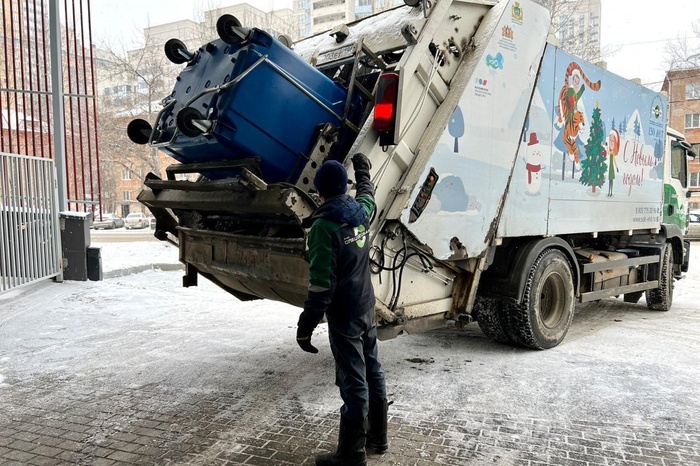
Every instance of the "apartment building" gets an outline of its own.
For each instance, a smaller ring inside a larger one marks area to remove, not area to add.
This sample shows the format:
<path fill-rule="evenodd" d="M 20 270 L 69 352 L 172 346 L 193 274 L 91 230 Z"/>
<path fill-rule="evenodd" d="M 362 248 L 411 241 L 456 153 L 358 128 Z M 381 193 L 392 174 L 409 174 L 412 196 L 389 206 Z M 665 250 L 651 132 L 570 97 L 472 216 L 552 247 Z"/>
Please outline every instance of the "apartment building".
<path fill-rule="evenodd" d="M 692 68 L 693 69 L 674 70 L 667 72 L 661 89 L 668 94 L 669 102 L 669 126 L 684 133 L 687 141 L 692 144 L 696 152 L 700 152 L 700 68 Z M 689 163 L 689 184 L 691 193 L 690 206 L 691 211 L 700 209 L 700 160 L 696 160 Z"/>
<path fill-rule="evenodd" d="M 397 6 L 404 4 L 403 0 L 297 0 L 294 4 L 294 13 L 299 31 L 299 38 L 322 33 L 340 24 L 346 24 Z"/>
<path fill-rule="evenodd" d="M 588 61 L 595 62 L 600 59 L 601 51 L 601 15 L 602 9 L 601 0 L 535 0 L 536 2 L 549 9 L 552 16 L 552 30 L 558 41 L 558 45 L 564 50 Z"/>
<path fill-rule="evenodd" d="M 0 37 L 2 41 L 0 45 L 0 83 L 0 151 L 28 155 L 47 155 L 50 149 L 50 139 L 48 135 L 48 128 L 39 118 L 38 109 L 42 109 L 42 116 L 48 112 L 49 106 L 46 98 L 42 98 L 37 92 L 26 92 L 37 89 L 44 84 L 43 77 L 46 67 L 39 67 L 49 55 L 42 34 L 44 15 L 40 5 L 32 4 L 16 0 L 0 0 Z"/>

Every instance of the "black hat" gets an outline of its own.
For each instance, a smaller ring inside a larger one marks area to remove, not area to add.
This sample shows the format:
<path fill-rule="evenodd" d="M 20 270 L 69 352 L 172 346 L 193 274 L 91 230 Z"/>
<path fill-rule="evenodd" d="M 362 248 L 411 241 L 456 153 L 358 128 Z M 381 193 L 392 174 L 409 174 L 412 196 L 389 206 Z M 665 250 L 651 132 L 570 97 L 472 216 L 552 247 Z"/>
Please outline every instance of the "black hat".
<path fill-rule="evenodd" d="M 314 180 L 314 184 L 319 194 L 323 197 L 327 199 L 346 193 L 347 189 L 348 179 L 347 171 L 342 164 L 334 160 L 330 160 L 323 163 L 316 173 Z"/>

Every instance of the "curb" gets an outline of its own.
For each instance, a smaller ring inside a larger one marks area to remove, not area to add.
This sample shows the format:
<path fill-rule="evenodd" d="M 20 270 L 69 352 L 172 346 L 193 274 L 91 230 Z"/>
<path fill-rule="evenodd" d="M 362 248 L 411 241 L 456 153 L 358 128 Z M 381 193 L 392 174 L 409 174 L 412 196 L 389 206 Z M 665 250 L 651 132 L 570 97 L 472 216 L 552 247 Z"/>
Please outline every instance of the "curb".
<path fill-rule="evenodd" d="M 184 270 L 184 265 L 180 263 L 176 264 L 170 263 L 163 263 L 161 264 L 149 264 L 114 270 L 103 273 L 103 279 L 122 277 L 151 270 L 171 271 Z"/>

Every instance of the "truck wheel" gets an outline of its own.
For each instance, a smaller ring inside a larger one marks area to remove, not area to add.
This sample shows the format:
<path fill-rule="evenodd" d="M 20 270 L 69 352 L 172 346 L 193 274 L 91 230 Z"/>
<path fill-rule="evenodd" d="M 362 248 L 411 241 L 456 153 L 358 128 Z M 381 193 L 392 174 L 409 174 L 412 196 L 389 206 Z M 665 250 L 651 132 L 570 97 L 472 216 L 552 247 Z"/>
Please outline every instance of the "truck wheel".
<path fill-rule="evenodd" d="M 652 310 L 667 311 L 671 308 L 673 297 L 673 289 L 674 285 L 673 278 L 673 249 L 671 245 L 667 244 L 664 251 L 659 280 L 659 288 L 646 291 L 646 295 L 647 307 Z"/>
<path fill-rule="evenodd" d="M 506 343 L 512 343 L 512 340 L 507 335 L 502 322 L 503 314 L 503 304 L 496 299 L 477 297 L 474 306 L 473 313 L 474 317 L 485 336 L 499 342 Z"/>
<path fill-rule="evenodd" d="M 530 270 L 526 284 L 523 300 L 520 305 L 513 305 L 508 307 L 506 332 L 516 343 L 535 349 L 548 349 L 556 346 L 563 340 L 569 329 L 573 319 L 575 304 L 573 277 L 570 265 L 564 253 L 556 249 L 546 249 L 535 260 Z"/>

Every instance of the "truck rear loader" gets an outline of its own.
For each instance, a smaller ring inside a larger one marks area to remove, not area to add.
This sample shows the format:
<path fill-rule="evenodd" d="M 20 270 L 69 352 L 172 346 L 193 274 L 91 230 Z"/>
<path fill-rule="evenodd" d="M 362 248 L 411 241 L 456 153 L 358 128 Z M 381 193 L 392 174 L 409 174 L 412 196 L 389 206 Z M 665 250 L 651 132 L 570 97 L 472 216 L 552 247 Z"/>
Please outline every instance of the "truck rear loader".
<path fill-rule="evenodd" d="M 244 27 L 234 16 L 223 15 L 216 24 L 219 38 L 192 52 L 177 38 L 164 44 L 169 60 L 185 65 L 154 124 L 134 119 L 127 129 L 132 141 L 158 148 L 180 162 L 167 168 L 165 180 L 150 173 L 138 198 L 156 216 L 156 237 L 175 242 L 186 269 L 183 286 L 195 285 L 200 274 L 242 300 L 271 299 L 302 307 L 308 290 L 305 220 L 318 205 L 312 181 L 322 161 L 334 158 L 349 167 L 350 156 L 361 151 L 370 159 L 378 212 L 366 237 L 370 244 L 380 338 L 476 321 L 485 334 L 499 341 L 539 349 L 553 348 L 563 340 L 571 324 L 576 303 L 615 297 L 636 303 L 645 294 L 647 307 L 664 312 L 672 306 L 674 282 L 687 270 L 689 243 L 685 241 L 687 161 L 692 152 L 681 134 L 667 128 L 667 97 L 560 50 L 551 40 L 549 11 L 530 1 L 440 0 L 408 4 L 291 44 L 287 37 L 276 39 L 260 29 Z"/>

